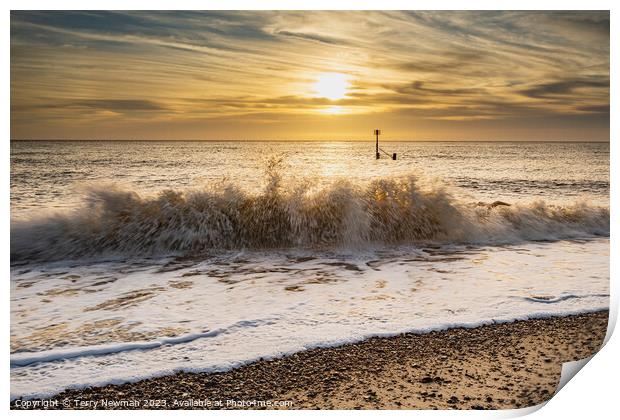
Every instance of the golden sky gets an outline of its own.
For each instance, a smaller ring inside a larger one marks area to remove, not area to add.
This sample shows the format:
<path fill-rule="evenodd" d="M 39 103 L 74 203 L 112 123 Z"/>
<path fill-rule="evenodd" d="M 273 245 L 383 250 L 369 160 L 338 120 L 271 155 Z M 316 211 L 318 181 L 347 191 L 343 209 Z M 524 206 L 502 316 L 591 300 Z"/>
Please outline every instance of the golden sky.
<path fill-rule="evenodd" d="M 609 141 L 609 12 L 261 12 L 257 11 L 237 12 L 46 12 L 11 12 L 11 139 L 61 139 L 368 140 L 374 128 L 381 128 L 385 140 L 564 140 Z"/>

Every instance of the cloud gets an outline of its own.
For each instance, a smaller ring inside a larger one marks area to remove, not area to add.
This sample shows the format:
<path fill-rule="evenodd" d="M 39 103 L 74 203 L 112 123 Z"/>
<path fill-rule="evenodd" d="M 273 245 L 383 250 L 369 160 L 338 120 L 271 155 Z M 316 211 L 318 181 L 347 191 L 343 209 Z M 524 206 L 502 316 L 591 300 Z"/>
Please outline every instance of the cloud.
<path fill-rule="evenodd" d="M 521 90 L 520 93 L 525 96 L 536 99 L 555 98 L 574 94 L 577 89 L 588 89 L 603 90 L 603 94 L 609 91 L 609 79 L 604 78 L 601 80 L 587 80 L 581 79 L 563 80 L 539 84 L 527 89 Z"/>
<path fill-rule="evenodd" d="M 605 105 L 581 106 L 578 109 L 585 112 L 590 113 L 604 114 L 609 115 L 610 111 L 610 106 L 611 105 L 607 104 Z"/>
<path fill-rule="evenodd" d="M 464 87 L 440 88 L 427 87 L 423 81 L 415 81 L 404 85 L 391 86 L 387 85 L 386 87 L 398 93 L 406 95 L 419 95 L 443 97 L 448 96 L 460 96 L 483 95 L 487 92 L 484 89 Z"/>
<path fill-rule="evenodd" d="M 310 33 L 295 32 L 287 31 L 279 31 L 275 33 L 282 36 L 295 38 L 303 40 L 311 41 L 325 44 L 336 45 L 346 45 L 349 43 L 344 40 L 328 36 Z"/>
<path fill-rule="evenodd" d="M 431 120 L 465 124 L 474 132 L 476 123 L 494 121 L 511 129 L 508 120 L 546 118 L 558 125 L 572 118 L 584 127 L 596 127 L 597 136 L 609 136 L 609 12 L 497 11 L 438 12 L 426 11 L 314 11 L 310 12 L 248 11 L 141 11 L 15 11 L 11 13 L 11 136 L 31 137 L 38 133 L 72 133 L 77 124 L 109 131 L 108 121 L 133 133 L 156 123 L 169 127 L 169 134 L 199 138 L 205 131 L 201 121 L 228 127 L 228 137 L 246 138 L 245 132 L 263 132 L 277 121 L 290 129 L 285 138 L 297 138 L 306 127 L 305 115 L 317 129 L 327 123 L 334 134 L 336 117 L 320 114 L 330 107 L 340 106 L 345 111 L 338 116 L 344 136 L 350 136 L 346 114 L 360 114 L 392 124 L 392 130 L 409 134 L 412 124 Z M 345 73 L 351 84 L 346 97 L 335 101 L 316 97 L 312 86 L 319 74 L 327 72 Z M 531 125 L 533 137 L 540 126 Z M 230 124 L 236 118 L 245 124 Z"/>
<path fill-rule="evenodd" d="M 101 110 L 105 110 L 115 112 L 130 112 L 153 111 L 166 111 L 167 108 L 153 101 L 136 99 L 78 99 L 74 100 L 50 101 L 37 103 L 36 105 L 27 106 L 13 109 L 16 110 L 55 109 L 70 109 L 75 110 L 76 108 Z"/>
<path fill-rule="evenodd" d="M 80 100 L 66 103 L 66 106 L 72 107 L 72 106 L 92 108 L 103 109 L 114 111 L 159 111 L 166 110 L 166 108 L 156 102 L 148 100 L 124 99 L 93 99 L 91 100 Z"/>

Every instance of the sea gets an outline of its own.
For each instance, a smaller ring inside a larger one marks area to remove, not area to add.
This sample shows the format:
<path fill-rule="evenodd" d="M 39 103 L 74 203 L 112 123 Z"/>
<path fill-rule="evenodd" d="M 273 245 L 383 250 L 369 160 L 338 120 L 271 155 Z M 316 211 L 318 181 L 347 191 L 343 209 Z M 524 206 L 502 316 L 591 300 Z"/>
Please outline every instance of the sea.
<path fill-rule="evenodd" d="M 375 160 L 375 142 L 173 141 L 11 141 L 10 398 L 48 397 L 64 389 L 121 383 L 183 371 L 204 372 L 228 370 L 256 360 L 279 357 L 307 349 L 356 342 L 366 338 L 465 327 L 602 310 L 609 307 L 609 143 L 529 142 L 381 142 L 386 154 Z"/>

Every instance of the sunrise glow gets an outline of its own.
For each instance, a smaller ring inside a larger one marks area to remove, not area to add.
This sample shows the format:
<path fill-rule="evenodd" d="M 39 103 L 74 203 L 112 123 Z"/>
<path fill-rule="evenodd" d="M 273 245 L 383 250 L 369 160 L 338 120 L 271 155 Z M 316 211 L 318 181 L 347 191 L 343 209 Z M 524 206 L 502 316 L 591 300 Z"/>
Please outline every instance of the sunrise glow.
<path fill-rule="evenodd" d="M 318 96 L 332 100 L 336 100 L 344 98 L 346 96 L 349 85 L 348 77 L 344 74 L 336 73 L 325 73 L 318 76 L 314 88 Z"/>
<path fill-rule="evenodd" d="M 609 12 L 455 12 L 407 11 L 193 12 L 190 18 L 185 12 L 54 12 L 16 11 L 11 14 L 11 139 L 128 139 L 335 140 L 366 139 L 378 125 L 385 130 L 384 139 L 431 140 L 498 140 L 609 141 Z"/>

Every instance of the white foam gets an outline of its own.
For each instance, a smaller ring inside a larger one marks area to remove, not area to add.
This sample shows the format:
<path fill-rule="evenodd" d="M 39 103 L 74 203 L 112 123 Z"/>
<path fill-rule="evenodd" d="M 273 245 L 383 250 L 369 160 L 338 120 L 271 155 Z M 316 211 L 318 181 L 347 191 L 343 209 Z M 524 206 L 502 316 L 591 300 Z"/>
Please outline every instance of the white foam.
<path fill-rule="evenodd" d="M 11 393 L 10 399 L 24 398 L 28 399 L 41 398 L 49 398 L 68 388 L 74 389 L 135 382 L 145 379 L 170 375 L 180 372 L 202 373 L 219 372 L 224 372 L 261 360 L 269 360 L 288 356 L 297 352 L 319 348 L 328 348 L 357 343 L 370 338 L 378 337 L 387 338 L 407 333 L 422 334 L 456 328 L 464 328 L 469 329 L 489 325 L 555 317 L 575 315 L 607 310 L 608 305 L 581 310 L 558 312 L 539 312 L 521 316 L 461 323 L 457 322 L 398 331 L 369 333 L 359 336 L 354 336 L 337 340 L 320 341 L 306 344 L 300 347 L 295 347 L 288 350 L 269 353 L 262 353 L 249 358 L 212 365 L 206 365 L 202 367 L 188 366 L 178 366 L 160 370 L 152 369 L 148 373 L 138 370 L 127 371 L 116 377 L 108 374 L 105 379 L 92 381 L 92 379 L 82 383 L 74 382 L 68 384 L 53 386 L 43 391 L 27 393 Z M 48 358 L 41 354 L 32 358 L 33 363 L 54 362 L 61 362 L 72 358 L 107 355 L 128 351 L 147 350 L 160 347 L 157 341 L 152 347 L 140 345 L 150 343 L 129 343 L 125 346 L 106 346 L 107 350 L 115 349 L 116 351 L 98 353 L 87 349 L 82 349 L 80 353 L 66 352 L 71 357 L 65 357 L 61 351 Z M 208 337 L 206 336 L 193 338 L 196 339 Z M 12 368 L 19 365 L 14 365 L 11 361 Z M 177 344 L 185 343 L 180 340 Z M 18 366 L 25 366 L 29 363 Z"/>
<path fill-rule="evenodd" d="M 609 288 L 609 239 L 585 240 L 484 248 L 458 247 L 425 249 L 405 248 L 356 252 L 346 251 L 313 255 L 303 251 L 259 252 L 237 252 L 201 261 L 112 262 L 68 267 L 59 264 L 14 267 L 11 277 L 11 332 L 14 351 L 11 357 L 11 398 L 51 395 L 68 387 L 80 387 L 130 381 L 177 372 L 226 370 L 260 358 L 276 357 L 309 348 L 351 343 L 373 336 L 387 336 L 405 332 L 419 332 L 456 327 L 473 327 L 489 323 L 588 312 L 607 308 Z"/>
<path fill-rule="evenodd" d="M 22 367 L 37 363 L 51 362 L 55 362 L 84 357 L 110 355 L 118 353 L 140 350 L 150 350 L 169 345 L 185 344 L 199 339 L 212 337 L 232 331 L 239 328 L 249 328 L 267 324 L 274 322 L 271 320 L 244 320 L 236 323 L 226 328 L 222 328 L 212 331 L 208 331 L 201 333 L 193 333 L 172 337 L 168 337 L 150 341 L 145 341 L 121 343 L 105 344 L 90 346 L 81 346 L 67 349 L 53 350 L 37 352 L 26 352 L 14 353 L 10 359 L 10 363 L 11 367 Z"/>

